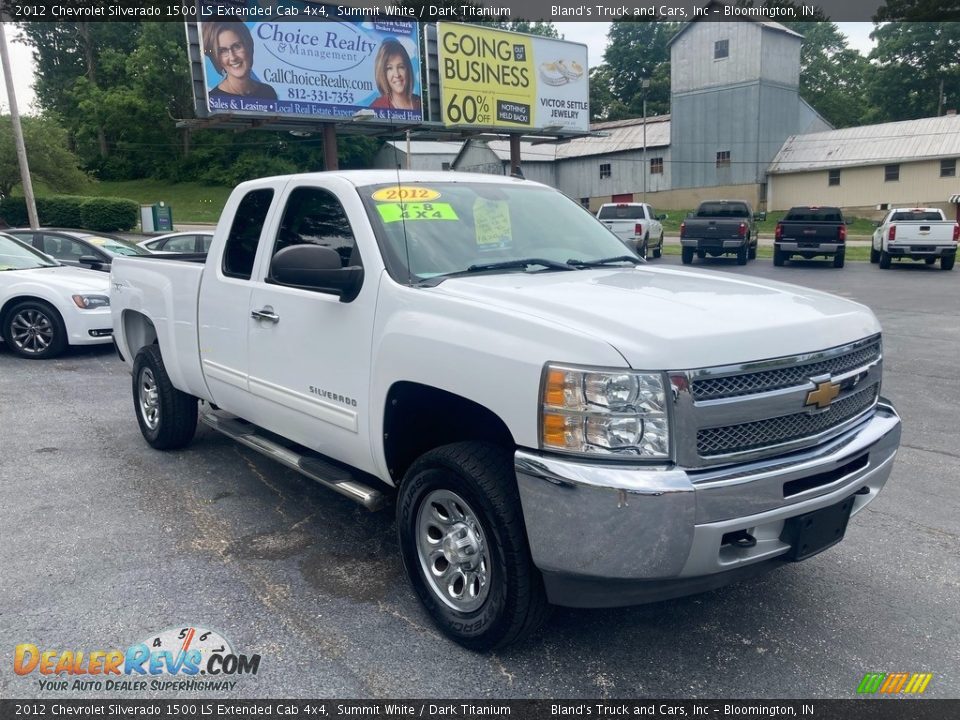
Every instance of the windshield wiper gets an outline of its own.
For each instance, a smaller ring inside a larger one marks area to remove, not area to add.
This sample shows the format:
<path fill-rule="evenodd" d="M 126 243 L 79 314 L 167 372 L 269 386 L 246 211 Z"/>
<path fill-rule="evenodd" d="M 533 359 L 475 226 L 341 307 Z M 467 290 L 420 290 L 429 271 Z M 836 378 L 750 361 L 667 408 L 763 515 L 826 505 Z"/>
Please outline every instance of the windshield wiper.
<path fill-rule="evenodd" d="M 637 257 L 629 255 L 622 255 L 613 257 L 603 258 L 598 260 L 590 261 L 575 259 L 571 259 L 567 261 L 567 266 L 578 267 L 599 267 L 621 262 L 631 262 L 635 265 L 639 265 L 644 262 Z"/>
<path fill-rule="evenodd" d="M 521 259 L 511 260 L 494 263 L 470 265 L 464 272 L 471 273 L 505 269 L 523 269 L 534 266 L 542 266 L 549 269 L 566 270 L 570 270 L 575 269 L 568 264 L 542 258 L 525 258 Z"/>

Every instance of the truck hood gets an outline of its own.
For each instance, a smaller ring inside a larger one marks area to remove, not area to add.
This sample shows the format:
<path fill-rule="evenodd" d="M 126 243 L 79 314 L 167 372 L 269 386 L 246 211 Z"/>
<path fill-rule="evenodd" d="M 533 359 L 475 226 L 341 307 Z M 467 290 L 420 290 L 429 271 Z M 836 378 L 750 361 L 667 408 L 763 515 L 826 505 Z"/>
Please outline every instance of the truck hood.
<path fill-rule="evenodd" d="M 562 333 L 566 328 L 594 336 L 617 349 L 633 369 L 687 369 L 752 361 L 803 353 L 841 345 L 880 332 L 880 325 L 867 307 L 833 295 L 788 284 L 706 271 L 642 266 L 632 269 L 617 268 L 548 273 L 518 273 L 447 279 L 434 289 L 438 292 L 489 307 L 496 307 L 511 315 L 524 316 L 555 324 L 558 330 L 557 361 L 563 361 Z"/>
<path fill-rule="evenodd" d="M 56 266 L 50 267 L 10 272 L 25 281 L 37 282 L 53 289 L 64 291 L 65 295 L 88 292 L 109 295 L 109 277 L 106 273 L 68 266 Z"/>

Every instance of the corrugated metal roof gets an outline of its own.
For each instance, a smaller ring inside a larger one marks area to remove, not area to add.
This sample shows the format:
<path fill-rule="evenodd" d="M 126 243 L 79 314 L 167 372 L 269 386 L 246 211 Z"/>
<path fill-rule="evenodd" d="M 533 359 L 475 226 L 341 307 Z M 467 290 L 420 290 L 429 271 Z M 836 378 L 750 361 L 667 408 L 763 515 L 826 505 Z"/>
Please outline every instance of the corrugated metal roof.
<path fill-rule="evenodd" d="M 679 37 L 696 23 L 703 22 L 720 22 L 722 16 L 715 16 L 712 11 L 714 8 L 721 9 L 725 6 L 732 6 L 736 3 L 729 3 L 718 0 L 711 0 L 700 7 L 711 10 L 707 16 L 699 15 L 685 22 L 683 26 L 668 42 L 668 46 L 673 44 Z M 777 22 L 763 20 L 759 17 L 747 16 L 737 16 L 736 21 L 749 21 L 768 29 L 779 32 L 802 39 L 803 35 Z M 733 18 L 727 18 L 728 22 Z"/>
<path fill-rule="evenodd" d="M 770 173 L 785 173 L 854 166 L 862 166 L 960 156 L 960 116 L 956 115 L 849 128 L 789 137 L 775 157 L 769 168 Z"/>
<path fill-rule="evenodd" d="M 412 155 L 431 155 L 431 154 L 455 156 L 460 150 L 463 144 L 463 141 L 440 141 L 410 140 L 410 150 Z M 405 153 L 407 148 L 407 144 L 405 140 L 394 141 L 392 140 L 385 143 Z"/>

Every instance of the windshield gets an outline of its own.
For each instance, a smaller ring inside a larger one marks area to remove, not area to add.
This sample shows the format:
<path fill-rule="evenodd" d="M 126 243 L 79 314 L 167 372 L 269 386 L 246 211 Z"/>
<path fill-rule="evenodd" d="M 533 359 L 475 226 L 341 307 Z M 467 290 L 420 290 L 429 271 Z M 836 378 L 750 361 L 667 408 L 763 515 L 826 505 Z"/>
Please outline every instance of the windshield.
<path fill-rule="evenodd" d="M 626 219 L 630 220 L 645 219 L 645 211 L 643 205 L 605 205 L 601 207 L 598 217 L 601 220 L 613 220 Z"/>
<path fill-rule="evenodd" d="M 99 236 L 86 236 L 83 239 L 103 251 L 111 255 L 119 256 L 146 255 L 152 254 L 147 250 L 129 241 L 118 238 L 114 238 Z"/>
<path fill-rule="evenodd" d="M 583 207 L 555 190 L 543 187 L 509 183 L 458 183 L 443 182 L 378 185 L 358 188 L 378 237 L 388 270 L 397 282 L 415 282 L 480 268 L 492 272 L 538 272 L 560 269 L 540 263 L 516 264 L 527 259 L 536 259 L 563 264 L 569 260 L 594 261 L 629 255 L 636 262 L 635 255 L 615 236 Z M 493 264 L 510 266 L 489 268 Z"/>
<path fill-rule="evenodd" d="M 696 217 L 703 218 L 748 218 L 750 214 L 748 207 L 742 203 L 710 202 L 705 202 L 700 205 L 696 213 Z"/>
<path fill-rule="evenodd" d="M 19 270 L 58 266 L 59 264 L 38 252 L 9 236 L 0 234 L 0 271 L 11 270 Z"/>

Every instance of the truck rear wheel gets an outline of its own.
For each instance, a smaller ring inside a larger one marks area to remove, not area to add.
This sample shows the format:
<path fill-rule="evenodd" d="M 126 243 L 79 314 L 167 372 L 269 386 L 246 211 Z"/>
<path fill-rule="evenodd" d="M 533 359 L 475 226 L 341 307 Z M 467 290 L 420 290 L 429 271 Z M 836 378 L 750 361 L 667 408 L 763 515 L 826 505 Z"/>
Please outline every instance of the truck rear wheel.
<path fill-rule="evenodd" d="M 662 233 L 659 239 L 658 244 L 653 250 L 653 258 L 656 259 L 660 258 L 662 255 L 664 240 L 663 234 Z"/>
<path fill-rule="evenodd" d="M 773 261 L 774 265 L 778 267 L 783 266 L 786 259 L 786 253 L 783 251 L 775 247 L 774 250 Z"/>
<path fill-rule="evenodd" d="M 879 267 L 882 269 L 886 269 L 890 268 L 891 264 L 891 255 L 885 251 L 881 251 L 879 255 Z"/>
<path fill-rule="evenodd" d="M 479 442 L 462 442 L 440 447 L 423 455 L 410 467 L 400 488 L 397 509 L 398 536 L 404 565 L 415 591 L 436 625 L 454 641 L 472 650 L 486 651 L 517 642 L 535 631 L 545 619 L 549 608 L 541 576 L 530 556 L 511 454 L 498 446 Z"/>
<path fill-rule="evenodd" d="M 736 256 L 737 264 L 742 266 L 747 264 L 748 256 L 748 249 L 746 244 L 738 249 Z"/>
<path fill-rule="evenodd" d="M 953 269 L 955 262 L 956 257 L 955 253 L 950 255 L 945 255 L 941 257 L 941 263 L 940 267 L 942 271 L 943 270 L 948 271 Z"/>
<path fill-rule="evenodd" d="M 841 268 L 844 266 L 845 258 L 845 252 L 841 251 L 835 254 L 833 258 L 833 268 Z"/>
<path fill-rule="evenodd" d="M 173 386 L 165 369 L 158 345 L 149 345 L 141 349 L 136 356 L 133 369 L 133 398 L 136 415 L 142 434 L 149 445 L 158 450 L 179 449 L 189 444 L 195 434 L 198 413 L 197 398 L 180 391 Z"/>
<path fill-rule="evenodd" d="M 684 247 L 682 250 L 682 264 L 691 264 L 693 260 L 694 252 L 693 248 Z"/>

